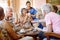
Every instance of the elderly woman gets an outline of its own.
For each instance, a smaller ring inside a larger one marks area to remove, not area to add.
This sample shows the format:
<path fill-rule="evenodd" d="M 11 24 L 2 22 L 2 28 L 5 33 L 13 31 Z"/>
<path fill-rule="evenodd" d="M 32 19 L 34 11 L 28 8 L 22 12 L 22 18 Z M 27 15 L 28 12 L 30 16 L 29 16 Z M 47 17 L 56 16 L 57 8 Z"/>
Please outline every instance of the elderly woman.
<path fill-rule="evenodd" d="M 32 25 L 31 27 L 31 21 L 30 23 L 31 20 L 29 15 L 28 17 L 28 12 L 26 8 L 22 8 L 20 17 L 19 18 L 19 22 L 20 26 L 18 27 L 21 27 L 19 31 L 17 31 L 18 34 L 23 33 L 31 30 L 28 29 L 31 29 Z M 29 36 L 28 36 L 26 37 L 25 37 L 19 40 L 33 40 L 33 38 Z"/>
<path fill-rule="evenodd" d="M 19 20 L 21 26 L 26 26 L 24 27 L 28 26 L 31 27 L 31 21 L 30 23 L 31 19 L 29 18 L 32 18 L 28 16 L 28 12 L 27 9 L 23 8 L 22 7 L 21 14 Z"/>
<path fill-rule="evenodd" d="M 50 4 L 46 4 L 42 6 L 43 15 L 45 16 L 46 27 L 46 31 L 45 32 L 52 32 L 53 31 L 55 33 L 60 34 L 60 30 L 59 32 L 60 26 L 60 14 L 59 16 L 56 12 L 58 11 L 54 8 L 55 7 Z M 42 37 L 41 33 L 43 33 L 42 31 L 39 36 L 42 38 L 44 38 L 44 34 Z M 60 40 L 60 39 L 53 37 L 53 40 Z M 56 19 L 57 19 L 57 20 L 56 21 Z"/>

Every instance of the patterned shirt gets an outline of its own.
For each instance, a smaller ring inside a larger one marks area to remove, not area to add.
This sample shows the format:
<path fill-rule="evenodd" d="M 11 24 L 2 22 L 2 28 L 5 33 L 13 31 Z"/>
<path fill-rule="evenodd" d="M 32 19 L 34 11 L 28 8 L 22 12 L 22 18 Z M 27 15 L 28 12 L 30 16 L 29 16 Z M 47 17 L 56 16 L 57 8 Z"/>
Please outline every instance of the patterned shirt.
<path fill-rule="evenodd" d="M 5 29 L 2 27 L 6 25 L 3 25 L 3 23 L 1 20 L 0 22 L 0 32 L 1 30 L 0 34 L 0 38 L 3 40 L 12 40 Z"/>

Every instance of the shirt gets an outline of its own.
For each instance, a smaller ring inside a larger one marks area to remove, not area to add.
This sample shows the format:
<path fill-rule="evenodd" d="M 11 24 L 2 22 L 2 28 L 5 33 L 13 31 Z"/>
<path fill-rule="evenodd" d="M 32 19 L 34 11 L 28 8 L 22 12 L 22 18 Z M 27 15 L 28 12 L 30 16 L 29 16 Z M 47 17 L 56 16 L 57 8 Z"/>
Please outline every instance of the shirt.
<path fill-rule="evenodd" d="M 53 33 L 54 32 L 60 34 L 60 15 L 56 14 L 58 13 L 51 12 L 49 13 L 45 16 L 46 25 L 52 24 Z"/>
<path fill-rule="evenodd" d="M 35 14 L 37 13 L 37 9 L 36 11 L 32 6 L 29 11 L 29 13 L 34 15 Z"/>
<path fill-rule="evenodd" d="M 0 21 L 0 32 L 1 30 L 0 34 L 0 38 L 3 40 L 12 40 L 12 39 L 9 35 L 7 31 L 8 30 L 6 30 L 2 27 L 5 27 L 4 23 L 2 22 L 4 21 Z"/>
<path fill-rule="evenodd" d="M 10 22 L 13 23 L 14 19 L 13 17 L 9 17 L 9 19 L 7 18 L 5 18 L 5 20 Z"/>
<path fill-rule="evenodd" d="M 32 14 L 30 15 L 35 15 L 37 13 L 37 9 L 36 11 L 33 7 L 30 7 L 30 10 L 26 9 L 28 10 L 28 13 Z M 33 21 L 36 17 L 37 16 L 32 16 Z"/>

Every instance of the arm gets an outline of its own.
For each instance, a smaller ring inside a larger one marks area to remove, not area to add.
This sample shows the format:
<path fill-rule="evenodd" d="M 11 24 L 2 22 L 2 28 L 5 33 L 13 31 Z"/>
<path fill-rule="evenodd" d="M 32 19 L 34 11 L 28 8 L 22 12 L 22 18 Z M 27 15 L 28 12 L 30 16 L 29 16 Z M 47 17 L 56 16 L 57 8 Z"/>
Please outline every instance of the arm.
<path fill-rule="evenodd" d="M 17 39 L 20 38 L 20 35 L 16 34 L 12 27 L 11 26 L 9 22 L 4 22 L 5 28 L 9 34 L 13 39 Z"/>
<path fill-rule="evenodd" d="M 46 26 L 47 30 L 45 31 L 49 32 L 52 32 L 52 24 L 51 17 L 48 15 L 46 15 L 45 18 Z"/>
<path fill-rule="evenodd" d="M 50 24 L 47 25 L 47 30 L 45 31 L 49 32 L 52 32 L 52 25 Z"/>
<path fill-rule="evenodd" d="M 41 31 L 46 32 L 52 32 L 52 24 L 51 17 L 46 15 L 45 17 L 45 21 L 44 19 L 45 23 L 43 25 L 45 26 L 46 23 L 46 27 L 42 29 L 44 30 Z"/>

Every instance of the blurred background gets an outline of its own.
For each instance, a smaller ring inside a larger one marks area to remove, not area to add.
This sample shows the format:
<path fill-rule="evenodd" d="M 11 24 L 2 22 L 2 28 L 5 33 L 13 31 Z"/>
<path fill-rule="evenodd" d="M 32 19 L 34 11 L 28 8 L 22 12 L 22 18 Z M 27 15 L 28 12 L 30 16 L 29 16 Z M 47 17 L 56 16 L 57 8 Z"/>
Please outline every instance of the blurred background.
<path fill-rule="evenodd" d="M 38 10 L 38 14 L 42 14 L 41 13 L 40 7 L 44 4 L 49 3 L 59 6 L 58 7 L 60 11 L 60 0 L 0 0 L 0 7 L 1 5 L 4 9 L 4 10 L 6 14 L 6 9 L 9 5 L 13 10 L 14 16 L 16 18 L 20 16 L 16 16 L 20 14 L 21 7 L 22 8 L 26 7 L 26 1 L 30 1 L 31 2 L 31 6 Z"/>

